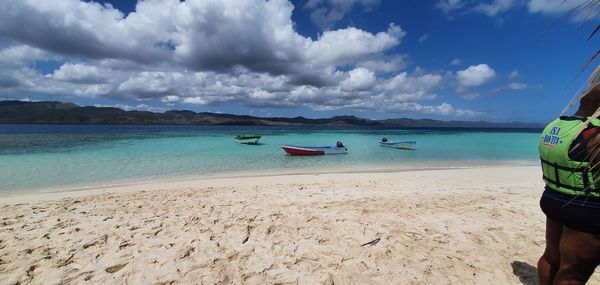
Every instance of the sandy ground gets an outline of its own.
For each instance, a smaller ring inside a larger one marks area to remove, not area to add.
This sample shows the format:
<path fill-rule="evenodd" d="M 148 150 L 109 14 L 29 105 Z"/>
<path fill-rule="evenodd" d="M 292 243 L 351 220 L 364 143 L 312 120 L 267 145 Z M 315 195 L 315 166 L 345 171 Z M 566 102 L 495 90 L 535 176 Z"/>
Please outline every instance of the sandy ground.
<path fill-rule="evenodd" d="M 536 284 L 536 263 L 544 244 L 544 217 L 538 206 L 542 185 L 539 167 L 490 167 L 485 168 L 376 173 L 315 174 L 188 180 L 85 191 L 0 198 L 0 284 L 317 284 Z M 589 284 L 600 284 L 600 276 L 596 272 Z"/>

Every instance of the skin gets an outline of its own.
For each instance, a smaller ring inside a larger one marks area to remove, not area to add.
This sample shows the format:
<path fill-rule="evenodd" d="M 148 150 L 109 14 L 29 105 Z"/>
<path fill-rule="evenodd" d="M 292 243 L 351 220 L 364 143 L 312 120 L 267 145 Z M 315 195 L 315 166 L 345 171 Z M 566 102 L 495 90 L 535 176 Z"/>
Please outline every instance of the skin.
<path fill-rule="evenodd" d="M 559 222 L 547 218 L 546 223 L 546 247 L 544 252 L 538 262 L 538 270 L 539 284 L 553 284 L 557 285 L 576 284 L 585 284 L 593 273 L 595 268 L 600 264 L 600 235 L 592 234 L 571 229 L 563 225 Z M 591 92 L 582 98 L 579 108 L 575 114 L 576 116 L 587 117 L 592 115 L 600 106 L 600 87 L 596 86 Z M 588 144 L 587 152 L 591 153 L 600 146 L 600 135 L 593 138 Z M 598 161 L 592 161 L 593 164 Z"/>

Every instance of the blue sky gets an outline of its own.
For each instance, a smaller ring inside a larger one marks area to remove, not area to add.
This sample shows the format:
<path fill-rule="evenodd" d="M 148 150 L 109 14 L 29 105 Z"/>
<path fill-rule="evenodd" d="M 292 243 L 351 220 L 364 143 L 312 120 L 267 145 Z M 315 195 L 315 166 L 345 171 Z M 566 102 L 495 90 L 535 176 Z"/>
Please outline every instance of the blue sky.
<path fill-rule="evenodd" d="M 308 1 L 264 0 L 168 0 L 79 2 L 75 0 L 45 1 L 24 0 L 5 3 L 0 9 L 0 93 L 4 99 L 61 100 L 83 105 L 112 106 L 128 109 L 159 111 L 176 109 L 270 116 L 328 117 L 335 115 L 353 115 L 369 118 L 427 118 L 447 120 L 470 120 L 544 122 L 555 117 L 584 84 L 592 69 L 579 73 L 583 65 L 597 50 L 599 37 L 586 41 L 598 20 L 596 11 L 572 11 L 582 0 L 509 0 L 472 1 L 468 0 L 404 1 L 380 0 L 312 0 Z"/>

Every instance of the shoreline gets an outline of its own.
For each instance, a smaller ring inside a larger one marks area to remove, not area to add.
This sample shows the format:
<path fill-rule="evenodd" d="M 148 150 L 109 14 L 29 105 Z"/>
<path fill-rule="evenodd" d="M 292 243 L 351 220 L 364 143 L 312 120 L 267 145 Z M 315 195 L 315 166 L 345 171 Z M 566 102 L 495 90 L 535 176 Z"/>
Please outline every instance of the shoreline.
<path fill-rule="evenodd" d="M 201 175 L 179 175 L 157 176 L 117 180 L 116 182 L 83 183 L 58 186 L 27 188 L 0 191 L 0 203 L 14 201 L 24 201 L 28 199 L 40 200 L 46 198 L 60 198 L 72 195 L 82 196 L 81 195 L 123 191 L 128 192 L 135 191 L 145 187 L 152 189 L 173 185 L 182 186 L 192 186 L 196 183 L 206 184 L 210 181 L 216 181 L 234 179 L 245 179 L 273 177 L 300 176 L 323 175 L 385 173 L 462 169 L 475 169 L 501 167 L 529 167 L 538 165 L 538 161 L 524 160 L 487 160 L 483 161 L 433 162 L 414 164 L 365 164 L 352 167 L 348 166 L 334 168 L 312 167 L 271 170 L 273 169 L 234 171 L 220 172 Z"/>

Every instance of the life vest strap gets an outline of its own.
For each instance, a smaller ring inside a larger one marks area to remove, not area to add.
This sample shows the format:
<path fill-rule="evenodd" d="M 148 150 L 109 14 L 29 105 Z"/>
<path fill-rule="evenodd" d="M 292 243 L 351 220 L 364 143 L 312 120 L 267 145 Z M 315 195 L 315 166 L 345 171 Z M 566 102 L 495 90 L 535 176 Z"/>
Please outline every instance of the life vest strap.
<path fill-rule="evenodd" d="M 585 188 L 582 188 L 569 185 L 563 184 L 548 177 L 544 175 L 543 174 L 543 179 L 555 185 L 560 188 L 564 188 L 570 190 L 580 192 L 584 192 Z M 595 191 L 597 191 L 596 189 Z"/>
<path fill-rule="evenodd" d="M 540 159 L 542 163 L 542 168 L 546 165 L 553 167 L 554 171 L 555 179 L 552 179 L 543 174 L 543 179 L 553 184 L 557 187 L 567 189 L 572 191 L 581 192 L 585 194 L 590 194 L 591 192 L 600 193 L 600 189 L 596 189 L 591 186 L 589 180 L 589 168 L 585 167 L 579 167 L 575 168 L 558 165 L 557 163 L 550 162 L 541 158 Z M 579 172 L 582 176 L 582 180 L 584 187 L 578 187 L 561 183 L 559 176 L 559 170 L 567 171 L 572 172 Z"/>
<path fill-rule="evenodd" d="M 542 163 L 553 167 L 557 170 L 561 170 L 573 172 L 582 172 L 582 173 L 587 170 L 586 169 L 585 167 L 581 167 L 573 168 L 559 165 L 555 163 L 547 161 L 540 157 L 540 159 Z"/>

